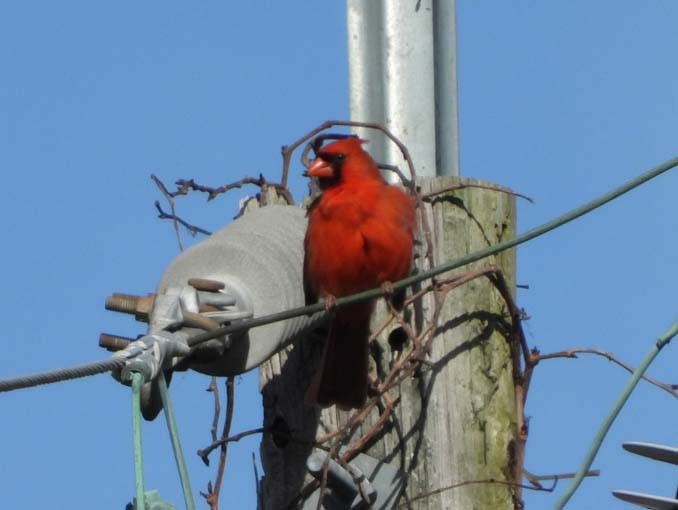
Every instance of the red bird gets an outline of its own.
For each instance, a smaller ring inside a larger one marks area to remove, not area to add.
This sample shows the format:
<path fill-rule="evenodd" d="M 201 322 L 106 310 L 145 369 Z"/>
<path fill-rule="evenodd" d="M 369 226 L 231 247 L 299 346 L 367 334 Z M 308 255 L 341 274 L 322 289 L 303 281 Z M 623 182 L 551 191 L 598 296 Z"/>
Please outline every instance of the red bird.
<path fill-rule="evenodd" d="M 320 149 L 308 172 L 308 176 L 317 178 L 322 193 L 312 204 L 308 213 L 309 220 L 305 240 L 304 279 L 307 303 L 322 297 L 330 302 L 335 298 L 371 289 L 404 278 L 410 274 L 416 221 L 414 203 L 410 196 L 397 187 L 387 184 L 373 159 L 361 148 L 364 141 L 354 137 L 336 141 Z M 335 404 L 343 408 L 360 408 L 365 402 L 367 391 L 369 323 L 375 302 L 371 301 L 337 308 L 331 315 L 329 331 L 320 366 L 308 390 L 307 400 L 324 406 Z"/>

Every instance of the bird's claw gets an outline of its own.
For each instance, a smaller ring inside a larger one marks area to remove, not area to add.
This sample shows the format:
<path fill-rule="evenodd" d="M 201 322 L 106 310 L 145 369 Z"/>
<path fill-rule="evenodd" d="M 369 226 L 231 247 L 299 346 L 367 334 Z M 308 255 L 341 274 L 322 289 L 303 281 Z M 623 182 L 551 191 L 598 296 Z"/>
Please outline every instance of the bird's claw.
<path fill-rule="evenodd" d="M 332 313 L 336 307 L 336 304 L 337 300 L 335 296 L 330 294 L 329 294 L 324 297 L 324 303 L 325 309 L 327 313 Z"/>
<path fill-rule="evenodd" d="M 388 281 L 386 281 L 381 284 L 381 289 L 385 298 L 390 299 L 393 295 L 395 291 L 394 287 L 392 282 Z"/>

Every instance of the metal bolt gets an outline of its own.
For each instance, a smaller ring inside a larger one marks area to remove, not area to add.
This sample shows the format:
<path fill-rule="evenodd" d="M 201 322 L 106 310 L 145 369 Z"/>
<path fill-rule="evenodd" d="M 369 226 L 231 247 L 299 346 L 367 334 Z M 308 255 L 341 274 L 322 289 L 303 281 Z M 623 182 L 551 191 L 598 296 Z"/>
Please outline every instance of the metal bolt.
<path fill-rule="evenodd" d="M 144 322 L 148 322 L 151 313 L 153 309 L 155 298 L 155 294 L 150 293 L 146 296 L 139 299 L 137 303 L 136 310 L 136 320 Z"/>
<path fill-rule="evenodd" d="M 155 294 L 149 294 L 144 297 L 126 294 L 116 293 L 106 298 L 105 309 L 135 315 L 136 320 L 143 322 L 148 322 L 149 317 L 152 310 L 155 298 Z"/>
<path fill-rule="evenodd" d="M 137 304 L 140 298 L 139 296 L 115 293 L 106 299 L 105 308 L 108 310 L 115 311 L 123 313 L 134 314 L 136 311 Z"/>
<path fill-rule="evenodd" d="M 135 339 L 105 333 L 101 333 L 99 339 L 99 346 L 106 349 L 110 352 L 116 352 L 122 350 L 131 342 Z"/>
<path fill-rule="evenodd" d="M 208 279 L 200 278 L 192 278 L 188 280 L 188 284 L 194 288 L 199 291 L 213 292 L 217 292 L 224 289 L 226 285 L 222 282 Z"/>
<path fill-rule="evenodd" d="M 207 316 L 196 313 L 184 311 L 183 314 L 184 321 L 184 325 L 191 327 L 202 329 L 206 331 L 211 331 L 220 327 L 219 323 L 215 320 Z"/>

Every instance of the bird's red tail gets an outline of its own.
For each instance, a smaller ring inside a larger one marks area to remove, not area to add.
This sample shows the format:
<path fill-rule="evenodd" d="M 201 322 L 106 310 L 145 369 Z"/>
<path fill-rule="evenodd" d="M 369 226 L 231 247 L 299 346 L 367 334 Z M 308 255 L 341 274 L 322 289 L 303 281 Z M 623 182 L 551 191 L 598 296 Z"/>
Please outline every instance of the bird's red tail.
<path fill-rule="evenodd" d="M 360 303 L 337 309 L 332 319 L 321 362 L 307 393 L 307 401 L 324 406 L 337 405 L 341 408 L 360 408 L 365 404 L 367 392 L 369 323 L 374 303 Z"/>

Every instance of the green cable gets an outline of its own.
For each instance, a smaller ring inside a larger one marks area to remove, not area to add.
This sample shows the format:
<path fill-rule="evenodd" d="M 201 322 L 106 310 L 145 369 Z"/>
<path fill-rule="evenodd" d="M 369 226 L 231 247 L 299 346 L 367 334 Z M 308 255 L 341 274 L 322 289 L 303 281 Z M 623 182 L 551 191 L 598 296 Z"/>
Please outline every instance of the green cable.
<path fill-rule="evenodd" d="M 669 329 L 666 333 L 659 338 L 650 350 L 641 364 L 635 369 L 630 380 L 625 387 L 617 401 L 598 431 L 581 466 L 577 472 L 575 477 L 570 484 L 563 495 L 554 506 L 554 510 L 562 510 L 565 505 L 579 487 L 583 479 L 590 468 L 601 446 L 604 439 L 620 411 L 626 403 L 638 382 L 663 347 L 665 347 L 678 332 L 678 320 Z"/>
<path fill-rule="evenodd" d="M 158 384 L 171 441 L 183 491 L 185 503 L 187 510 L 195 510 L 195 505 L 185 460 L 181 446 L 180 440 L 171 402 L 169 396 L 166 380 L 163 371 L 160 371 L 158 378 Z"/>
<path fill-rule="evenodd" d="M 135 510 L 145 510 L 145 502 L 143 472 L 142 440 L 141 435 L 141 389 L 144 383 L 144 378 L 142 374 L 138 372 L 131 372 L 132 392 L 132 411 L 133 433 L 134 455 L 135 476 L 136 490 L 136 499 Z"/>

